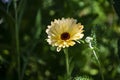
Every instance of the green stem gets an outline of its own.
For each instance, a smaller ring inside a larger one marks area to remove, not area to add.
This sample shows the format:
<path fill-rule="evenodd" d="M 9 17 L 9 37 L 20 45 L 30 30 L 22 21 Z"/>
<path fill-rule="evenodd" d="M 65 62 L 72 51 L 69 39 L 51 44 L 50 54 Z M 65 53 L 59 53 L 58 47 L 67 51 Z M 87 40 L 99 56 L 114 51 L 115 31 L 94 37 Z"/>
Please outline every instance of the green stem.
<path fill-rule="evenodd" d="M 39 41 L 37 40 L 33 40 L 34 42 L 34 44 L 28 46 L 33 46 L 31 48 L 27 47 L 30 49 L 25 51 L 27 51 L 26 54 L 27 52 L 27 57 L 24 58 L 24 62 L 23 66 L 21 70 L 21 80 L 23 80 L 25 71 L 27 67 L 29 61 L 30 53 L 32 53 L 32 52 Z"/>
<path fill-rule="evenodd" d="M 104 80 L 104 77 L 102 72 L 102 68 L 98 58 L 94 49 L 92 49 L 94 55 L 97 61 L 99 66 L 102 79 L 103 80 Z"/>
<path fill-rule="evenodd" d="M 69 80 L 70 76 L 70 72 L 69 65 L 69 59 L 68 52 L 68 48 L 65 48 L 64 50 L 66 62 L 66 66 L 67 76 L 68 80 Z"/>
<path fill-rule="evenodd" d="M 17 57 L 17 61 L 18 75 L 18 80 L 20 80 L 20 54 L 19 41 L 19 32 L 18 21 L 17 8 L 17 0 L 12 1 L 14 2 L 14 6 L 15 14 L 15 30 L 16 36 L 15 34 L 16 40 L 16 49 Z"/>

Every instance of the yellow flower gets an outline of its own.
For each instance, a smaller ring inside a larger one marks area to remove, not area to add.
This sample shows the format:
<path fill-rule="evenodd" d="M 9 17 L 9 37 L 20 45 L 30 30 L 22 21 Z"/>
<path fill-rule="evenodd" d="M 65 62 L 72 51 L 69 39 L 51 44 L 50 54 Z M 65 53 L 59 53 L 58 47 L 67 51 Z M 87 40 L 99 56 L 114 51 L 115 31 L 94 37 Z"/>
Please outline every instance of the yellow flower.
<path fill-rule="evenodd" d="M 47 35 L 48 33 L 48 37 L 47 41 L 50 45 L 58 47 L 57 48 L 57 52 L 58 52 L 63 48 L 75 45 L 75 42 L 79 42 L 80 39 L 83 38 L 84 34 L 83 33 L 83 27 L 84 29 L 83 25 L 80 24 L 82 23 L 77 23 L 79 24 L 75 23 L 78 21 L 72 18 L 68 18 L 66 19 L 62 18 L 60 21 L 60 19 L 56 20 L 56 18 L 53 22 L 52 21 L 50 26 L 49 24 L 47 29 L 46 30 Z"/>

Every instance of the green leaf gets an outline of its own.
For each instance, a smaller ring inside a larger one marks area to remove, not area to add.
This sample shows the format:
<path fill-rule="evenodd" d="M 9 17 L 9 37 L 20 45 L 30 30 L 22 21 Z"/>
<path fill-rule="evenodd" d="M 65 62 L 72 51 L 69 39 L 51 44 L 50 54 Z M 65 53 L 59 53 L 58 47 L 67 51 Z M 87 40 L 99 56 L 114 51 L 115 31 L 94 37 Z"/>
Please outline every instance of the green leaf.
<path fill-rule="evenodd" d="M 35 39 L 39 39 L 39 37 L 42 31 L 41 26 L 41 12 L 42 11 L 38 10 L 36 18 L 36 25 L 35 23 L 36 27 Z"/>
<path fill-rule="evenodd" d="M 26 5 L 27 0 L 20 0 L 20 2 L 17 9 L 18 17 L 18 23 L 20 24 L 22 18 Z"/>

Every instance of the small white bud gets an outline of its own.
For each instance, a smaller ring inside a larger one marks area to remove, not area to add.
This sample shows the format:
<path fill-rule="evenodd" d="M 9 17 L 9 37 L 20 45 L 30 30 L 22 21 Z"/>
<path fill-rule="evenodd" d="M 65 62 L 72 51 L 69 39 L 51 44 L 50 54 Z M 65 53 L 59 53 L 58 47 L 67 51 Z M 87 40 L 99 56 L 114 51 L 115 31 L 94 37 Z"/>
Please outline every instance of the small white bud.
<path fill-rule="evenodd" d="M 85 41 L 88 43 L 90 43 L 93 39 L 94 38 L 87 36 L 89 37 L 86 37 Z"/>

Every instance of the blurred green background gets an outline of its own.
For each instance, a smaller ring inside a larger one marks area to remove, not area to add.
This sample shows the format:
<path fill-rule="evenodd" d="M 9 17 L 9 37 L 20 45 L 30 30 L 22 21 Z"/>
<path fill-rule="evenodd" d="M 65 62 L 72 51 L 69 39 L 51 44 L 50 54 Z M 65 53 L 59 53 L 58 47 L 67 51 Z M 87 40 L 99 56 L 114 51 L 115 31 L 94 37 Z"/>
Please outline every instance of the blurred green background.
<path fill-rule="evenodd" d="M 118 47 L 117 45 L 118 37 L 120 37 L 120 23 L 113 7 L 113 3 L 112 0 L 18 0 L 17 3 L 18 19 L 19 33 L 20 55 L 21 64 L 20 62 L 21 75 L 21 80 L 65 80 L 64 78 L 66 73 L 65 58 L 62 50 L 60 53 L 56 52 L 56 48 L 50 46 L 46 41 L 47 35 L 45 31 L 47 27 L 48 24 L 49 26 L 54 19 L 68 18 L 68 17 L 77 19 L 77 21 L 84 25 L 84 30 L 85 37 L 84 35 L 83 41 L 87 36 L 91 36 L 91 32 L 94 31 L 96 35 L 96 38 L 97 42 L 95 45 L 97 49 L 96 50 L 98 56 L 101 63 L 103 75 L 104 75 L 105 80 L 119 80 L 120 78 L 120 62 L 118 54 Z M 0 3 L 0 58 L 0 80 L 18 80 L 17 61 L 15 34 L 15 16 L 14 12 L 15 12 L 12 1 L 5 3 L 1 0 Z M 85 44 L 81 43 L 69 48 L 69 54 L 71 62 L 70 66 L 72 71 L 72 77 L 80 76 L 84 76 L 85 75 L 90 77 L 94 80 L 101 80 L 101 77 L 99 67 L 97 62 L 91 50 L 89 49 L 88 44 L 84 43 Z"/>

